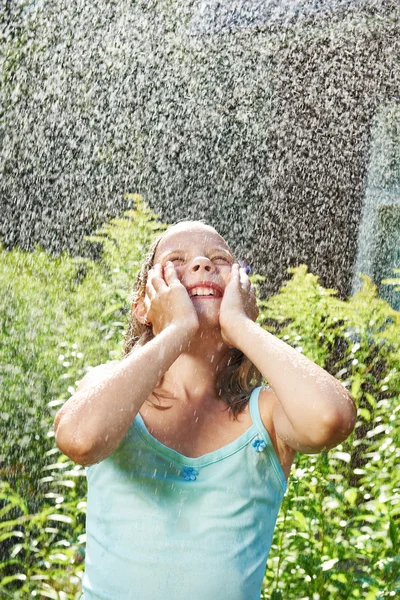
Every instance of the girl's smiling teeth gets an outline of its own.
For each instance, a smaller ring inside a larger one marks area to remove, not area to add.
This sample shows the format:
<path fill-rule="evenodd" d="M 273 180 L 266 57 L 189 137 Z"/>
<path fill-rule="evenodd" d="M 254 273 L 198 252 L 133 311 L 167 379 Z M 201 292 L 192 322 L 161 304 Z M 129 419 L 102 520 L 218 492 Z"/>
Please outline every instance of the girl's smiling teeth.
<path fill-rule="evenodd" d="M 222 294 L 218 291 L 212 288 L 202 287 L 203 286 L 199 287 L 192 288 L 189 293 L 191 298 L 196 297 L 216 299 L 222 297 Z"/>

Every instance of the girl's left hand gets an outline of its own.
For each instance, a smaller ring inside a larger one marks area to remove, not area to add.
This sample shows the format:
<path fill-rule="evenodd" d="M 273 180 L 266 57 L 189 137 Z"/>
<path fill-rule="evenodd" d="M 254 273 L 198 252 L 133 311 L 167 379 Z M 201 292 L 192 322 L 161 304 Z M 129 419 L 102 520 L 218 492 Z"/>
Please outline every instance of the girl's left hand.
<path fill-rule="evenodd" d="M 232 265 L 231 278 L 225 289 L 220 308 L 220 313 L 219 317 L 223 341 L 230 347 L 235 347 L 233 335 L 236 327 L 240 318 L 248 318 L 254 321 L 257 319 L 259 312 L 256 302 L 256 297 L 254 288 L 244 268 L 239 268 L 239 264 L 235 263 Z"/>

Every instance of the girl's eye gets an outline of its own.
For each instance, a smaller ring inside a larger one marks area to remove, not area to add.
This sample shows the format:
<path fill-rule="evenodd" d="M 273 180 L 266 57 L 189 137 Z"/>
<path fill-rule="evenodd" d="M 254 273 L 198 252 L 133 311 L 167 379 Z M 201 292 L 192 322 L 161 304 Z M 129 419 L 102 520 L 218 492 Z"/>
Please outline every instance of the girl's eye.
<path fill-rule="evenodd" d="M 222 260 L 227 263 L 231 264 L 231 261 L 225 257 L 220 256 L 214 257 L 213 261 L 214 260 Z"/>
<path fill-rule="evenodd" d="M 221 260 L 225 262 L 225 263 L 232 264 L 232 262 L 228 259 L 225 257 L 221 256 L 217 256 L 212 259 L 213 260 Z M 177 261 L 184 262 L 185 259 L 177 257 L 173 258 L 167 259 L 174 263 L 175 262 Z"/>

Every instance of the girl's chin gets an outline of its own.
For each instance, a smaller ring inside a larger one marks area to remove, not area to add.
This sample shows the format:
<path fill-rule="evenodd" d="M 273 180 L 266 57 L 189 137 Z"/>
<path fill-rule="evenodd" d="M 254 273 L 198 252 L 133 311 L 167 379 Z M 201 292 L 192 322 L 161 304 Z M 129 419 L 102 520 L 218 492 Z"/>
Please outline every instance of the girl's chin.
<path fill-rule="evenodd" d="M 215 304 L 207 307 L 205 303 L 200 306 L 200 303 L 196 303 L 195 306 L 197 315 L 200 321 L 208 322 L 219 322 L 220 307 Z"/>
<path fill-rule="evenodd" d="M 221 336 L 221 327 L 219 322 L 219 318 L 208 318 L 204 316 L 201 318 L 199 318 L 199 329 L 197 333 L 198 338 L 200 332 L 200 338 L 206 331 L 214 336 L 216 335 Z"/>

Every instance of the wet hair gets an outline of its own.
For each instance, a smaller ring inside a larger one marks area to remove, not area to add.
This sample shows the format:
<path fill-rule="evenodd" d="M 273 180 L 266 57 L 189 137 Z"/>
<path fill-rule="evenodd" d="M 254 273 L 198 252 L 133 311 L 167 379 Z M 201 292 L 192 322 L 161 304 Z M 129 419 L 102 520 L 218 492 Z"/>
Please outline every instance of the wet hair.
<path fill-rule="evenodd" d="M 239 349 L 231 348 L 226 366 L 222 368 L 217 377 L 217 392 L 235 419 L 245 408 L 249 400 L 250 395 L 254 388 L 259 386 L 262 381 L 262 375 L 256 367 Z M 155 238 L 148 250 L 136 279 L 130 296 L 131 308 L 129 321 L 125 336 L 123 351 L 123 358 L 130 354 L 135 348 L 143 346 L 154 338 L 151 325 L 147 326 L 136 319 L 134 312 L 136 302 L 140 298 L 144 298 L 149 270 L 152 268 L 157 248 L 160 242 L 172 228 L 178 229 L 177 225 L 184 224 L 190 225 L 201 224 L 213 228 L 202 220 L 195 221 L 180 221 L 170 226 L 161 234 Z M 160 406 L 150 403 L 155 409 L 166 410 L 172 406 Z M 162 396 L 153 390 L 152 394 L 159 401 Z"/>

